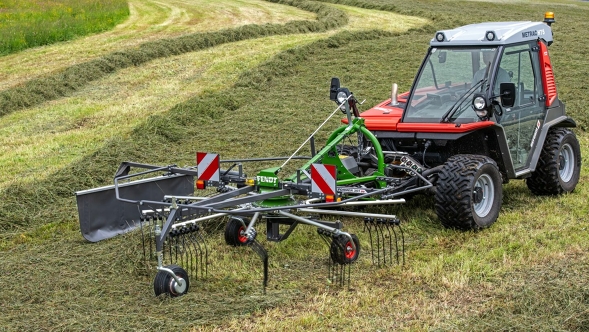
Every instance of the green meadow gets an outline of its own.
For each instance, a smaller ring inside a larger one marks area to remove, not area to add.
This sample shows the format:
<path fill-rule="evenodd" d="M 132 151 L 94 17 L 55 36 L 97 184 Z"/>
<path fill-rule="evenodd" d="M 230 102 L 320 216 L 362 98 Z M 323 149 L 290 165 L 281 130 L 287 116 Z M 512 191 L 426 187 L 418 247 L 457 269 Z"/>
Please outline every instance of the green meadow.
<path fill-rule="evenodd" d="M 52 1 L 32 0 L 1 0 L 0 5 L 0 56 L 20 51 L 29 48 L 67 40 L 107 30 L 124 21 L 129 15 L 128 1 L 120 0 L 56 0 Z"/>

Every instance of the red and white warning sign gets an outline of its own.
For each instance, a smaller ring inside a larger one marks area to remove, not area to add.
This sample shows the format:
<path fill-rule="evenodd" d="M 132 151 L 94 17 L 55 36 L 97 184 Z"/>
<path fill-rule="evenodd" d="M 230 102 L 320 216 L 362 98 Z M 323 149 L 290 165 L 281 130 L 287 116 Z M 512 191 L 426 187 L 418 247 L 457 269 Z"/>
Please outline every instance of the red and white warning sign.
<path fill-rule="evenodd" d="M 312 185 L 311 189 L 313 193 L 317 193 L 325 195 L 335 195 L 336 191 L 336 165 L 312 164 L 311 167 L 311 177 Z"/>
<path fill-rule="evenodd" d="M 196 156 L 197 162 L 197 166 L 198 180 L 209 181 L 219 181 L 220 175 L 220 160 L 218 154 L 207 153 L 197 152 Z"/>

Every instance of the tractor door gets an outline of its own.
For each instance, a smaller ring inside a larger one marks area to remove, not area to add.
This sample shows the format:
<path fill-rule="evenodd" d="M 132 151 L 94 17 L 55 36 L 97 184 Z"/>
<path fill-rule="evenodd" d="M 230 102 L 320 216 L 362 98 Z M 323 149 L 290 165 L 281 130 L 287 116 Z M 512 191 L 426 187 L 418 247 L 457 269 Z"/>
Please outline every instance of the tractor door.
<path fill-rule="evenodd" d="M 495 76 L 501 78 L 500 71 L 507 72 L 511 82 L 515 84 L 516 90 L 516 97 L 514 106 L 510 108 L 502 108 L 497 106 L 503 114 L 498 117 L 498 121 L 504 128 L 505 133 L 514 169 L 518 170 L 529 166 L 528 160 L 534 147 L 539 128 L 541 128 L 545 113 L 544 96 L 538 58 L 538 47 L 536 43 L 528 43 L 510 46 L 505 46 Z M 496 79 L 493 89 L 494 95 L 498 95 L 500 82 Z"/>

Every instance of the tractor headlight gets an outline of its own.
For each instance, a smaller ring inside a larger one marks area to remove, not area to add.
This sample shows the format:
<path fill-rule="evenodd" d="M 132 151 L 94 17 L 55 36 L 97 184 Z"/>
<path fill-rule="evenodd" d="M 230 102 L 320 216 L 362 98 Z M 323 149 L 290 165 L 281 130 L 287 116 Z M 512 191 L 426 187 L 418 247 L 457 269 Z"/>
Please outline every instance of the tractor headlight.
<path fill-rule="evenodd" d="M 348 94 L 344 91 L 338 91 L 336 99 L 338 104 L 342 104 L 347 100 L 348 96 Z"/>
<path fill-rule="evenodd" d="M 484 97 L 480 96 L 478 96 L 473 99 L 473 105 L 476 111 L 479 111 L 484 109 L 486 105 L 486 103 Z"/>
<path fill-rule="evenodd" d="M 445 40 L 445 36 L 443 32 L 439 32 L 437 33 L 436 33 L 435 37 L 436 41 L 441 42 L 443 42 Z"/>
<path fill-rule="evenodd" d="M 484 96 L 482 95 L 476 95 L 472 103 L 473 108 L 478 117 L 483 118 L 487 117 L 488 115 L 488 110 L 486 100 Z"/>
<path fill-rule="evenodd" d="M 495 32 L 493 31 L 487 31 L 485 35 L 486 39 L 489 41 L 494 41 L 496 37 Z"/>

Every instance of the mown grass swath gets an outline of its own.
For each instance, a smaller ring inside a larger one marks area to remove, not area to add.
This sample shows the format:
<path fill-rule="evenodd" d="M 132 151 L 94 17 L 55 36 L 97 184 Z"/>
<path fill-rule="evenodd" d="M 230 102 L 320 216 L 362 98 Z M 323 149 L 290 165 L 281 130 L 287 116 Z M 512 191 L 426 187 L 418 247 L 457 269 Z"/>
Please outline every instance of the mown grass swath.
<path fill-rule="evenodd" d="M 205 33 L 197 33 L 169 39 L 163 39 L 143 44 L 137 48 L 118 51 L 97 59 L 71 67 L 52 75 L 32 80 L 22 85 L 0 92 L 0 116 L 24 108 L 33 106 L 43 102 L 65 96 L 77 90 L 86 84 L 118 70 L 132 66 L 137 66 L 154 59 L 176 55 L 208 48 L 225 43 L 273 35 L 284 35 L 297 33 L 320 32 L 335 28 L 347 24 L 347 17 L 342 11 L 317 2 L 285 0 L 269 0 L 276 3 L 292 5 L 298 8 L 316 13 L 317 21 L 292 21 L 285 24 L 247 25 L 235 28 Z"/>
<path fill-rule="evenodd" d="M 129 9 L 126 0 L 67 0 L 51 1 L 29 0 L 5 0 L 0 3 L 0 56 L 20 51 L 29 48 L 67 40 L 110 29 L 125 19 L 129 16 Z"/>
<path fill-rule="evenodd" d="M 94 153 L 34 184 L 16 184 L 0 192 L 0 228 L 3 232 L 0 302 L 5 305 L 0 325 L 23 331 L 33 325 L 40 329 L 87 330 L 161 329 L 248 330 L 289 330 L 295 327 L 308 330 L 451 330 L 455 331 L 540 330 L 584 331 L 589 324 L 587 205 L 587 162 L 583 166 L 581 180 L 574 195 L 540 198 L 531 196 L 523 183 L 515 181 L 506 186 L 501 217 L 491 229 L 476 233 L 447 230 L 438 225 L 429 197 L 417 197 L 398 211 L 408 234 L 408 266 L 377 268 L 362 260 L 353 269 L 353 289 L 342 292 L 326 291 L 324 270 L 312 268 L 327 254 L 314 240 L 313 230 L 298 230 L 288 242 L 268 246 L 273 255 L 269 295 L 260 296 L 259 263 L 251 253 L 217 244 L 211 276 L 179 300 L 154 299 L 150 289 L 152 273 L 139 268 L 138 240 L 131 235 L 92 245 L 84 244 L 78 231 L 73 191 L 110 183 L 117 165 L 124 160 L 164 164 L 194 164 L 194 150 L 215 151 L 227 157 L 256 157 L 288 154 L 334 107 L 328 99 L 329 78 L 336 76 L 369 106 L 389 96 L 391 82 L 399 83 L 402 90 L 408 89 L 431 38 L 432 26 L 396 35 L 375 31 L 350 33 L 345 31 L 313 44 L 283 52 L 260 67 L 242 74 L 230 89 L 200 95 L 175 106 L 165 114 L 150 116 L 127 137 L 112 138 Z M 585 57 L 589 50 L 580 32 L 588 30 L 587 7 L 556 6 L 555 43 L 550 50 L 561 98 L 567 102 L 567 111 L 582 126 L 576 129 L 586 156 L 589 140 L 584 130 L 587 123 Z M 437 30 L 483 20 L 540 20 L 545 9 L 525 4 L 425 1 L 398 2 L 391 8 L 386 0 L 342 1 L 338 3 L 393 10 L 431 18 Z M 361 234 L 361 226 L 346 222 L 346 228 Z M 79 84 L 88 84 L 82 75 Z"/>

